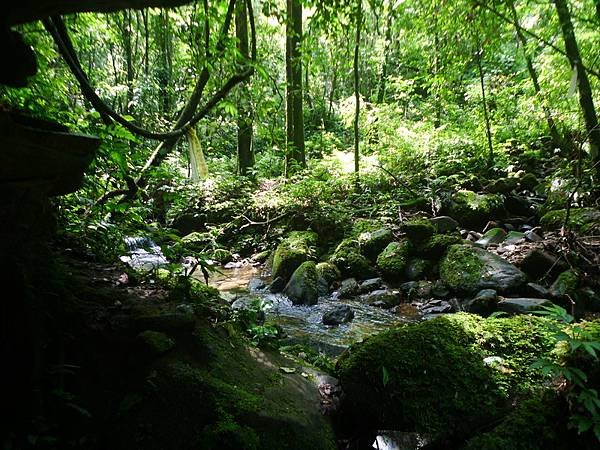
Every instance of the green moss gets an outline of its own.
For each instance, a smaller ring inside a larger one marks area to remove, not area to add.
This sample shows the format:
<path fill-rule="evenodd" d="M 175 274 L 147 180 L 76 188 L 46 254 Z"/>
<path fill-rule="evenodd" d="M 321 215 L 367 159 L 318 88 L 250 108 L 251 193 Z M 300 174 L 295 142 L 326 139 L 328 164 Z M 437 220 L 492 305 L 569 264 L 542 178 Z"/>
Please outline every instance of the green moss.
<path fill-rule="evenodd" d="M 494 217 L 505 215 L 504 203 L 503 196 L 496 194 L 478 194 L 472 191 L 466 190 L 460 190 L 453 195 L 453 202 L 450 211 L 450 215 L 454 217 L 463 224 L 469 226 L 480 226 Z"/>
<path fill-rule="evenodd" d="M 304 262 L 315 257 L 316 247 L 318 237 L 315 232 L 305 231 L 294 231 L 289 234 L 278 246 L 274 254 L 272 269 L 273 278 L 281 277 L 288 280 L 297 267 Z"/>
<path fill-rule="evenodd" d="M 423 242 L 411 245 L 411 253 L 427 258 L 438 258 L 444 255 L 449 247 L 452 245 L 461 243 L 463 238 L 457 233 L 453 233 L 449 234 L 435 234 Z"/>
<path fill-rule="evenodd" d="M 360 245 L 358 241 L 354 239 L 344 239 L 337 247 L 330 259 L 330 262 L 337 266 L 344 277 L 355 277 L 361 279 L 366 277 L 372 274 L 372 270 L 367 258 L 360 253 Z"/>
<path fill-rule="evenodd" d="M 449 249 L 447 254 L 442 260 L 440 266 L 440 277 L 450 288 L 456 291 L 472 291 L 481 277 L 483 265 L 472 247 L 468 245 L 452 245 Z"/>
<path fill-rule="evenodd" d="M 409 244 L 406 240 L 401 242 L 393 242 L 389 244 L 377 258 L 377 266 L 385 277 L 389 279 L 399 279 L 402 277 L 408 261 L 409 248 Z"/>
<path fill-rule="evenodd" d="M 576 271 L 572 270 L 568 270 L 561 273 L 554 282 L 551 287 L 551 292 L 557 297 L 568 295 L 574 295 L 580 283 L 580 276 Z"/>
<path fill-rule="evenodd" d="M 166 352 L 172 349 L 175 345 L 175 341 L 167 335 L 165 333 L 147 330 L 138 335 L 138 337 L 143 343 L 146 348 L 152 353 L 158 355 Z"/>
<path fill-rule="evenodd" d="M 378 255 L 394 238 L 393 234 L 389 229 L 381 228 L 371 232 L 363 232 L 357 237 L 360 245 L 360 249 L 363 255 L 372 260 L 376 259 Z"/>
<path fill-rule="evenodd" d="M 313 305 L 317 303 L 318 295 L 318 275 L 316 265 L 313 261 L 306 261 L 299 266 L 294 272 L 285 288 L 284 292 L 294 304 Z"/>
<path fill-rule="evenodd" d="M 435 227 L 429 220 L 425 219 L 412 219 L 402 225 L 401 229 L 405 232 L 409 240 L 413 242 L 422 242 L 430 238 L 435 232 Z"/>
<path fill-rule="evenodd" d="M 362 343 L 353 346 L 339 358 L 337 368 L 341 383 L 349 400 L 350 419 L 366 420 L 374 429 L 392 429 L 413 430 L 437 437 L 452 435 L 471 436 L 472 430 L 503 415 L 510 399 L 531 395 L 539 390 L 546 380 L 541 373 L 530 368 L 531 362 L 538 357 L 548 356 L 555 345 L 548 319 L 529 316 L 487 319 L 471 314 L 459 313 L 416 324 L 406 325 L 374 336 Z M 495 367 L 485 365 L 483 360 L 491 355 L 502 361 Z"/>
<path fill-rule="evenodd" d="M 222 264 L 225 264 L 231 261 L 232 261 L 233 257 L 231 252 L 230 251 L 225 249 L 220 248 L 215 250 L 214 250 L 212 254 L 212 258 Z"/>
<path fill-rule="evenodd" d="M 571 208 L 568 226 L 572 229 L 580 232 L 584 234 L 592 234 L 600 231 L 600 210 L 593 208 Z M 563 209 L 546 212 L 540 220 L 541 225 L 548 230 L 559 229 L 563 224 L 566 217 L 566 210 Z"/>
<path fill-rule="evenodd" d="M 556 397 L 549 395 L 542 395 L 520 402 L 512 412 L 506 417 L 491 431 L 482 434 L 468 441 L 462 450 L 543 450 L 547 449 L 566 450 L 574 448 L 572 438 L 567 433 L 564 424 L 564 412 Z"/>
<path fill-rule="evenodd" d="M 346 395 L 349 412 L 354 419 L 361 420 L 366 428 L 411 430 L 436 436 L 468 434 L 470 430 L 497 417 L 504 400 L 500 390 L 495 386 L 491 372 L 482 362 L 482 353 L 471 348 L 471 338 L 458 323 L 444 317 L 391 330 L 372 337 L 363 343 L 354 345 L 340 357 L 337 367 L 341 383 Z"/>
<path fill-rule="evenodd" d="M 381 221 L 373 219 L 357 218 L 352 225 L 352 230 L 350 236 L 354 238 L 358 238 L 362 233 L 368 233 L 373 232 L 384 227 Z"/>
<path fill-rule="evenodd" d="M 333 264 L 329 262 L 321 262 L 316 265 L 317 275 L 321 278 L 329 285 L 330 285 L 341 277 L 341 274 L 338 268 Z"/>

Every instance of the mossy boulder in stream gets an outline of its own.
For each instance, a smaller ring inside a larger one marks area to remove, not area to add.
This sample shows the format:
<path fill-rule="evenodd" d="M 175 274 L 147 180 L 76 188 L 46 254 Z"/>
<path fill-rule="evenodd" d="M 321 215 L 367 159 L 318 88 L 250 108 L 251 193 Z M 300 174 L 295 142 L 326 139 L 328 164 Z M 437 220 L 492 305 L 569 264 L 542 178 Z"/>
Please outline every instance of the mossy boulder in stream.
<path fill-rule="evenodd" d="M 273 278 L 282 277 L 287 281 L 295 270 L 304 262 L 315 257 L 317 238 L 316 233 L 308 231 L 293 231 L 279 244 L 274 253 L 272 268 L 272 274 Z"/>
<path fill-rule="evenodd" d="M 492 423 L 510 412 L 512 399 L 530 395 L 543 385 L 544 376 L 529 367 L 532 359 L 549 355 L 555 344 L 548 319 L 525 316 L 498 319 L 486 319 L 463 312 L 415 324 L 406 325 L 378 334 L 350 347 L 338 360 L 337 367 L 341 385 L 346 395 L 341 411 L 343 419 L 356 431 L 388 429 L 419 432 L 438 442 L 471 436 L 479 429 Z"/>
<path fill-rule="evenodd" d="M 440 277 L 454 291 L 465 294 L 474 294 L 482 289 L 493 289 L 501 293 L 507 293 L 515 291 L 526 282 L 526 275 L 513 265 L 499 256 L 482 249 L 465 244 L 451 246 L 446 255 L 442 260 L 440 266 Z"/>
<path fill-rule="evenodd" d="M 377 266 L 381 272 L 385 279 L 398 280 L 404 276 L 404 271 L 408 262 L 409 248 L 409 244 L 406 240 L 401 242 L 391 242 L 381 253 L 377 259 Z"/>
<path fill-rule="evenodd" d="M 360 249 L 360 243 L 354 239 L 344 239 L 336 248 L 330 260 L 340 271 L 343 277 L 354 277 L 358 279 L 366 279 L 374 273 L 369 262 L 366 257 L 361 254 Z"/>
<path fill-rule="evenodd" d="M 406 233 L 408 239 L 413 242 L 422 242 L 430 238 L 434 234 L 436 230 L 433 224 L 429 220 L 422 218 L 416 218 L 408 221 L 402 225 L 401 230 Z"/>
<path fill-rule="evenodd" d="M 287 295 L 294 304 L 307 305 L 313 305 L 317 303 L 318 297 L 318 275 L 316 265 L 313 261 L 308 261 L 303 263 L 295 270 L 290 279 L 283 292 L 286 296 Z"/>

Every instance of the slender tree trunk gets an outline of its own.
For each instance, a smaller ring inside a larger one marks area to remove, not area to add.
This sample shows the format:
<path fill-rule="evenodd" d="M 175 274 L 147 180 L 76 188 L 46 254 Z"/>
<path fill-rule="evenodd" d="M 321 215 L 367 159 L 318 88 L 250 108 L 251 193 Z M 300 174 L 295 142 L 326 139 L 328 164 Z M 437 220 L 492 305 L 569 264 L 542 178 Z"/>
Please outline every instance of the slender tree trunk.
<path fill-rule="evenodd" d="M 579 96 L 579 102 L 582 111 L 590 145 L 590 151 L 593 163 L 596 167 L 596 173 L 600 178 L 600 129 L 593 100 L 592 92 L 586 71 L 583 67 L 579 50 L 575 35 L 570 12 L 566 0 L 554 0 L 560 23 L 565 44 L 566 53 L 572 68 L 575 72 L 577 77 Z"/>
<path fill-rule="evenodd" d="M 538 77 L 531 58 L 527 50 L 527 40 L 521 28 L 515 6 L 513 0 L 508 0 L 507 2 L 511 12 L 511 15 L 516 34 L 524 55 L 528 72 L 532 81 L 536 95 L 541 98 L 543 110 L 553 143 L 557 147 L 562 147 L 562 141 L 551 112 L 542 95 Z"/>
<path fill-rule="evenodd" d="M 252 145 L 252 134 L 253 128 L 252 115 L 249 106 L 249 89 L 247 81 L 238 88 L 238 96 L 239 100 L 238 105 L 237 134 L 238 175 L 247 175 L 249 169 L 254 166 L 254 155 Z M 237 2 L 236 7 L 236 14 L 235 18 L 236 34 L 238 41 L 237 45 L 241 55 L 245 58 L 249 58 L 248 33 L 248 24 L 247 19 L 246 6 L 244 2 Z"/>
<path fill-rule="evenodd" d="M 286 134 L 287 138 L 286 147 L 286 157 L 285 172 L 286 176 L 292 175 L 295 164 L 301 168 L 306 167 L 304 137 L 302 81 L 302 65 L 300 48 L 302 36 L 302 5 L 300 0 L 287 0 L 286 41 Z"/>
<path fill-rule="evenodd" d="M 358 188 L 360 177 L 360 152 L 359 129 L 360 103 L 360 99 L 359 84 L 360 80 L 359 75 L 359 56 L 361 33 L 362 11 L 362 0 L 357 0 L 356 11 L 356 29 L 354 53 L 353 71 L 354 83 L 355 106 L 354 129 L 354 167 L 356 187 Z"/>
<path fill-rule="evenodd" d="M 144 73 L 147 77 L 149 74 L 149 60 L 150 56 L 149 47 L 149 34 L 148 17 L 148 13 L 146 9 L 142 9 L 141 12 L 143 21 L 144 33 Z"/>
<path fill-rule="evenodd" d="M 156 30 L 159 49 L 158 68 L 157 76 L 159 83 L 159 93 L 163 112 L 168 113 L 171 108 L 170 87 L 172 75 L 171 33 L 170 22 L 168 11 L 163 9 L 160 15 L 157 19 L 157 23 Z"/>
<path fill-rule="evenodd" d="M 489 116 L 487 104 L 483 69 L 482 66 L 482 57 L 483 49 L 479 42 L 477 42 L 477 49 L 476 60 L 479 74 L 481 90 L 482 94 L 482 104 L 486 129 L 486 134 L 488 143 L 489 153 L 489 159 L 488 163 L 490 167 L 493 165 L 494 159 L 494 153 L 491 133 L 491 129 Z"/>
<path fill-rule="evenodd" d="M 382 103 L 384 99 L 387 81 L 391 46 L 393 11 L 393 5 L 391 1 L 388 5 L 385 33 L 385 42 L 383 59 L 379 78 L 377 96 L 377 103 Z"/>
<path fill-rule="evenodd" d="M 439 71 L 440 47 L 440 43 L 438 25 L 438 7 L 436 2 L 434 13 L 434 54 L 433 71 L 435 78 L 434 108 L 435 108 L 434 126 L 436 129 L 440 127 L 441 123 L 441 106 L 440 91 L 439 84 L 437 78 Z"/>
<path fill-rule="evenodd" d="M 600 0 L 596 0 L 595 2 L 596 16 L 599 23 L 600 25 Z"/>
<path fill-rule="evenodd" d="M 132 109 L 134 92 L 133 91 L 133 84 L 135 76 L 133 66 L 132 34 L 131 17 L 131 10 L 126 10 L 122 12 L 121 31 L 124 51 L 126 72 L 127 93 L 126 100 L 126 104 L 124 110 L 127 114 L 132 114 Z"/>

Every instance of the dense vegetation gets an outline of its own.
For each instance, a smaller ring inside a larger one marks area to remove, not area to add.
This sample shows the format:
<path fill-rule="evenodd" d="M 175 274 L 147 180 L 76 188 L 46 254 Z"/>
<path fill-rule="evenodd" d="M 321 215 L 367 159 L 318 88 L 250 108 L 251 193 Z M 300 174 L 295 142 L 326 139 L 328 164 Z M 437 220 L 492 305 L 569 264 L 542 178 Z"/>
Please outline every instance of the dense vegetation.
<path fill-rule="evenodd" d="M 288 435 L 296 436 L 296 448 L 370 445 L 379 430 L 419 432 L 431 448 L 593 448 L 600 439 L 600 382 L 598 371 L 600 292 L 600 128 L 596 107 L 600 101 L 600 2 L 596 0 L 404 0 L 218 0 L 203 0 L 172 8 L 124 9 L 110 13 L 84 12 L 15 25 L 13 29 L 36 54 L 38 71 L 24 83 L 0 83 L 0 111 L 63 124 L 69 132 L 98 136 L 102 141 L 77 190 L 31 205 L 9 192 L 6 225 L 16 240 L 32 240 L 9 259 L 27 297 L 40 300 L 22 333 L 44 329 L 31 338 L 34 352 L 58 354 L 57 370 L 71 370 L 63 355 L 72 350 L 84 368 L 69 388 L 34 364 L 32 377 L 50 409 L 17 414 L 6 448 L 18 448 L 22 441 L 35 448 L 182 448 L 278 448 Z M 420 310 L 433 298 L 461 314 L 389 329 L 349 348 L 337 361 L 307 345 L 283 346 L 281 326 L 264 318 L 266 305 L 256 298 L 240 309 L 194 278 L 211 280 L 220 267 L 232 263 L 265 263 L 292 304 L 314 305 L 335 290 L 347 298 L 369 293 L 362 280 L 380 277 L 371 306 L 394 311 L 417 298 Z M 306 397 L 306 386 L 269 369 L 290 364 L 277 352 L 267 357 L 254 346 L 301 358 L 302 364 L 337 375 L 348 397 L 333 420 L 335 432 L 300 399 L 283 408 L 278 399 Z M 169 264 L 141 272 L 122 264 L 132 237 L 156 241 Z M 103 269 L 114 283 L 95 292 L 84 280 L 101 281 Z M 98 369 L 115 378 L 121 369 L 129 373 L 114 386 L 93 373 Z M 489 250 L 504 245 L 511 264 Z M 550 318 L 526 315 L 504 318 L 494 316 L 533 311 Z M 64 336 L 82 336 L 80 346 L 63 343 Z M 87 347 L 99 352 L 100 363 L 85 355 Z M 78 433 L 61 428 L 74 417 Z M 441 215 L 452 217 L 450 226 L 434 220 Z M 82 388 L 88 382 L 98 388 L 94 395 Z M 113 298 L 115 287 L 132 286 Z M 502 281 L 488 274 L 503 269 Z M 114 437 L 105 432 L 118 420 Z M 193 406 L 205 402 L 206 412 Z"/>

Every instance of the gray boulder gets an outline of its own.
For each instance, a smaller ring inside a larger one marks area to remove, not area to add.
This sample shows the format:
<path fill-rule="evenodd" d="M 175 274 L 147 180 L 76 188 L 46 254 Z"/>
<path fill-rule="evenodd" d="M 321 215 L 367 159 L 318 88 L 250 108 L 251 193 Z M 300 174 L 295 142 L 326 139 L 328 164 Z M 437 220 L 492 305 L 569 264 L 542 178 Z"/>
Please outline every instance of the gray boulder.
<path fill-rule="evenodd" d="M 445 233 L 456 230 L 459 226 L 459 224 L 456 220 L 449 216 L 439 216 L 428 219 L 436 229 L 437 233 Z"/>
<path fill-rule="evenodd" d="M 351 321 L 354 317 L 354 313 L 352 309 L 347 305 L 339 305 L 330 310 L 323 314 L 322 320 L 324 325 L 332 325 L 334 326 Z"/>
<path fill-rule="evenodd" d="M 367 294 L 361 295 L 361 301 L 365 303 L 373 306 L 377 306 L 385 308 L 390 308 L 399 304 L 401 300 L 401 295 L 399 291 L 388 289 L 380 289 Z"/>
<path fill-rule="evenodd" d="M 358 294 L 363 294 L 371 292 L 382 288 L 383 286 L 383 281 L 381 278 L 377 277 L 378 278 L 373 278 L 363 281 L 359 286 Z"/>
<path fill-rule="evenodd" d="M 485 289 L 478 292 L 476 296 L 472 299 L 468 300 L 465 304 L 465 310 L 472 313 L 479 314 L 483 316 L 487 316 L 496 310 L 497 306 L 497 292 L 492 289 Z"/>
<path fill-rule="evenodd" d="M 338 291 L 338 298 L 343 299 L 350 298 L 358 294 L 359 288 L 358 283 L 355 278 L 349 278 L 342 281 L 340 287 Z"/>
<path fill-rule="evenodd" d="M 546 299 L 530 298 L 506 298 L 498 302 L 497 306 L 499 311 L 501 311 L 513 314 L 524 314 L 541 309 L 542 306 L 548 306 L 552 305 L 552 302 Z"/>

